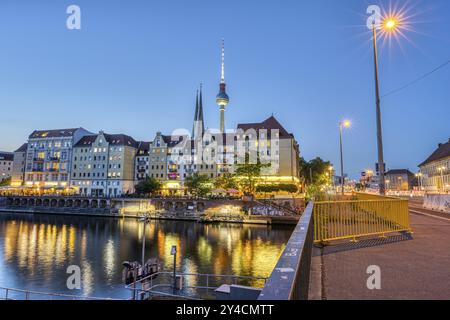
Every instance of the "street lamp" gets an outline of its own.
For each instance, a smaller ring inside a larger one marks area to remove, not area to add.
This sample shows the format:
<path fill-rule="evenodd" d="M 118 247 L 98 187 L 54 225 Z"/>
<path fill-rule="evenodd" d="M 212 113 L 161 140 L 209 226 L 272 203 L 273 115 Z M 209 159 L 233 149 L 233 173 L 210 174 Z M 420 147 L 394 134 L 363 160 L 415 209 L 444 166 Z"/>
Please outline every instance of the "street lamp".
<path fill-rule="evenodd" d="M 335 188 L 334 176 L 333 174 L 334 168 L 335 167 L 331 166 L 328 168 L 331 181 L 331 183 L 333 187 L 334 190 Z"/>
<path fill-rule="evenodd" d="M 417 177 L 418 181 L 419 192 L 420 191 L 421 191 L 423 187 L 422 186 L 422 178 L 423 174 L 420 172 L 418 172 L 415 176 Z"/>
<path fill-rule="evenodd" d="M 176 262 L 177 246 L 175 245 L 174 244 L 171 248 L 171 255 L 175 256 L 174 257 L 174 260 L 173 265 L 174 263 L 173 270 L 173 277 L 174 281 L 173 286 L 173 291 L 175 292 L 177 286 L 176 285 Z"/>
<path fill-rule="evenodd" d="M 144 217 L 139 220 L 144 223 L 143 227 L 142 244 L 142 254 L 141 252 L 142 266 L 146 265 L 145 264 L 145 256 L 146 234 L 146 228 L 148 220 L 148 217 Z"/>
<path fill-rule="evenodd" d="M 377 33 L 377 28 L 381 28 L 386 34 L 390 34 L 395 33 L 400 24 L 400 19 L 395 16 L 386 17 L 378 27 L 375 23 L 372 28 L 373 36 L 374 59 L 375 77 L 376 108 L 376 116 L 377 138 L 378 155 L 379 175 L 379 191 L 381 195 L 385 195 L 385 171 L 384 164 L 383 145 L 382 134 L 380 98 L 379 86 L 378 63 Z"/>
<path fill-rule="evenodd" d="M 340 155 L 341 183 L 341 194 L 344 195 L 344 186 L 345 182 L 344 177 L 344 173 L 343 154 L 343 149 L 342 136 L 343 128 L 348 128 L 351 126 L 351 122 L 348 120 L 344 120 L 340 122 L 339 121 L 340 137 Z"/>

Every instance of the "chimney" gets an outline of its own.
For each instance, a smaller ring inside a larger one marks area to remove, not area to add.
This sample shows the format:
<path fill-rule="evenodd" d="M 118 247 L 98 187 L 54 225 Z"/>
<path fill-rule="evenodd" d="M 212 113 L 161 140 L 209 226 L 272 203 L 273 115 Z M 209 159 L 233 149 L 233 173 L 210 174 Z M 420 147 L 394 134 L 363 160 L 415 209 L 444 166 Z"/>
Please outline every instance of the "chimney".
<path fill-rule="evenodd" d="M 442 147 L 442 143 L 439 143 L 438 146 L 438 148 L 441 148 Z"/>

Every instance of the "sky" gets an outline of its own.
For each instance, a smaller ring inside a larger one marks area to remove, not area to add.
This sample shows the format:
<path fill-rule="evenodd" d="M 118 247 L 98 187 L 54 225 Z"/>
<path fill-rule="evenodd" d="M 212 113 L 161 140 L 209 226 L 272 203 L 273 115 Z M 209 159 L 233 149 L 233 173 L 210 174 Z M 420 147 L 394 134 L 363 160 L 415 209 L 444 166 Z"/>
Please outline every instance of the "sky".
<path fill-rule="evenodd" d="M 152 140 L 157 130 L 169 135 L 175 128 L 192 128 L 196 91 L 203 82 L 205 123 L 208 128 L 219 127 L 219 111 L 214 99 L 219 90 L 221 38 L 225 38 L 225 76 L 230 103 L 227 107 L 225 118 L 227 128 L 235 128 L 238 123 L 263 121 L 273 113 L 286 129 L 294 134 L 299 143 L 302 156 L 309 160 L 318 156 L 339 166 L 339 121 L 346 118 L 352 120 L 352 127 L 343 131 L 345 172 L 356 178 L 363 169 L 373 168 L 377 158 L 373 56 L 371 32 L 366 25 L 368 5 L 376 4 L 386 9 L 402 9 L 405 28 L 397 39 L 379 41 L 380 87 L 382 95 L 398 88 L 429 72 L 450 59 L 450 0 L 412 0 L 408 1 L 360 0 L 337 1 L 333 0 L 226 0 L 154 0 L 150 1 L 100 0 L 0 0 L 0 151 L 12 151 L 19 147 L 33 130 L 83 127 L 93 132 L 125 133 L 139 140 Z M 408 168 L 412 171 L 436 149 L 438 144 L 450 139 L 450 66 L 446 66 L 422 80 L 394 94 L 381 98 L 385 161 L 388 169 Z M 81 30 L 70 30 L 66 27 L 67 7 L 74 4 L 81 8 Z"/>

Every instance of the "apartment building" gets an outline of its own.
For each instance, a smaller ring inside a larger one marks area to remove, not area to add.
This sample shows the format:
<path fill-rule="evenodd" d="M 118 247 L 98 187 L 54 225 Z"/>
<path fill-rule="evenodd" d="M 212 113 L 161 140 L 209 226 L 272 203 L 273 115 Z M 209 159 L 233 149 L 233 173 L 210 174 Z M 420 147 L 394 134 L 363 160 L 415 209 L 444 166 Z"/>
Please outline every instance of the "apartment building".
<path fill-rule="evenodd" d="M 139 145 L 132 137 L 122 134 L 107 134 L 101 131 L 97 134 L 84 136 L 73 148 L 73 156 L 71 172 L 71 186 L 77 190 L 80 195 L 87 196 L 98 196 L 115 197 L 134 192 L 135 172 L 135 159 Z"/>
<path fill-rule="evenodd" d="M 21 186 L 24 184 L 25 180 L 25 171 L 26 157 L 28 144 L 24 143 L 21 147 L 14 151 L 14 156 L 12 173 L 11 186 L 18 187 L 16 186 Z"/>
<path fill-rule="evenodd" d="M 145 178 L 149 177 L 150 171 L 149 172 L 150 165 L 149 167 L 150 161 L 149 152 L 151 144 L 151 142 L 147 142 L 141 141 L 138 144 L 137 152 L 135 160 L 135 178 L 136 182 L 138 182 L 145 179 Z"/>
<path fill-rule="evenodd" d="M 92 133 L 82 128 L 74 128 L 72 129 L 44 130 L 36 130 L 29 136 L 28 140 L 25 169 L 25 186 L 31 186 L 49 188 L 66 188 L 70 183 L 70 175 L 72 156 L 72 147 L 84 136 Z"/>
<path fill-rule="evenodd" d="M 11 178 L 13 170 L 13 164 L 14 154 L 9 152 L 0 152 L 0 182 L 1 182 L 10 178 Z"/>

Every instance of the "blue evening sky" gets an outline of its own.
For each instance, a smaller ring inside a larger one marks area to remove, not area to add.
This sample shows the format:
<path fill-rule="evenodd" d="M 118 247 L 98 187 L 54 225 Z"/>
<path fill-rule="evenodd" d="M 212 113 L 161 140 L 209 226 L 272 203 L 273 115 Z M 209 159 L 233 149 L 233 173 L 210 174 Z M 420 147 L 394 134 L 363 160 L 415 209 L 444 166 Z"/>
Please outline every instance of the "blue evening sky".
<path fill-rule="evenodd" d="M 219 114 L 215 101 L 220 75 L 220 41 L 223 36 L 226 42 L 226 79 L 230 102 L 226 112 L 226 126 L 233 129 L 237 123 L 262 121 L 273 113 L 288 130 L 294 133 L 300 145 L 302 155 L 307 159 L 320 156 L 338 165 L 338 120 L 349 117 L 354 125 L 344 135 L 346 171 L 354 178 L 364 168 L 373 168 L 376 161 L 376 145 L 373 62 L 370 31 L 366 27 L 366 10 L 369 4 L 380 4 L 389 8 L 389 0 L 294 0 L 290 1 L 220 0 L 120 0 L 0 0 L 0 150 L 11 151 L 20 146 L 33 130 L 81 126 L 94 132 L 125 133 L 141 140 L 151 140 L 157 130 L 169 134 L 176 128 L 191 128 L 194 110 L 195 92 L 200 82 L 204 82 L 204 101 L 206 126 L 218 128 Z M 408 168 L 412 170 L 436 148 L 438 143 L 450 139 L 450 65 L 418 83 L 382 101 L 385 158 L 388 168 Z M 382 93 L 404 85 L 450 59 L 450 1 L 446 0 L 391 1 L 399 6 L 406 5 L 412 30 L 403 32 L 407 38 L 380 47 L 380 72 Z M 66 9 L 71 3 L 81 6 L 82 30 L 66 29 Z"/>

